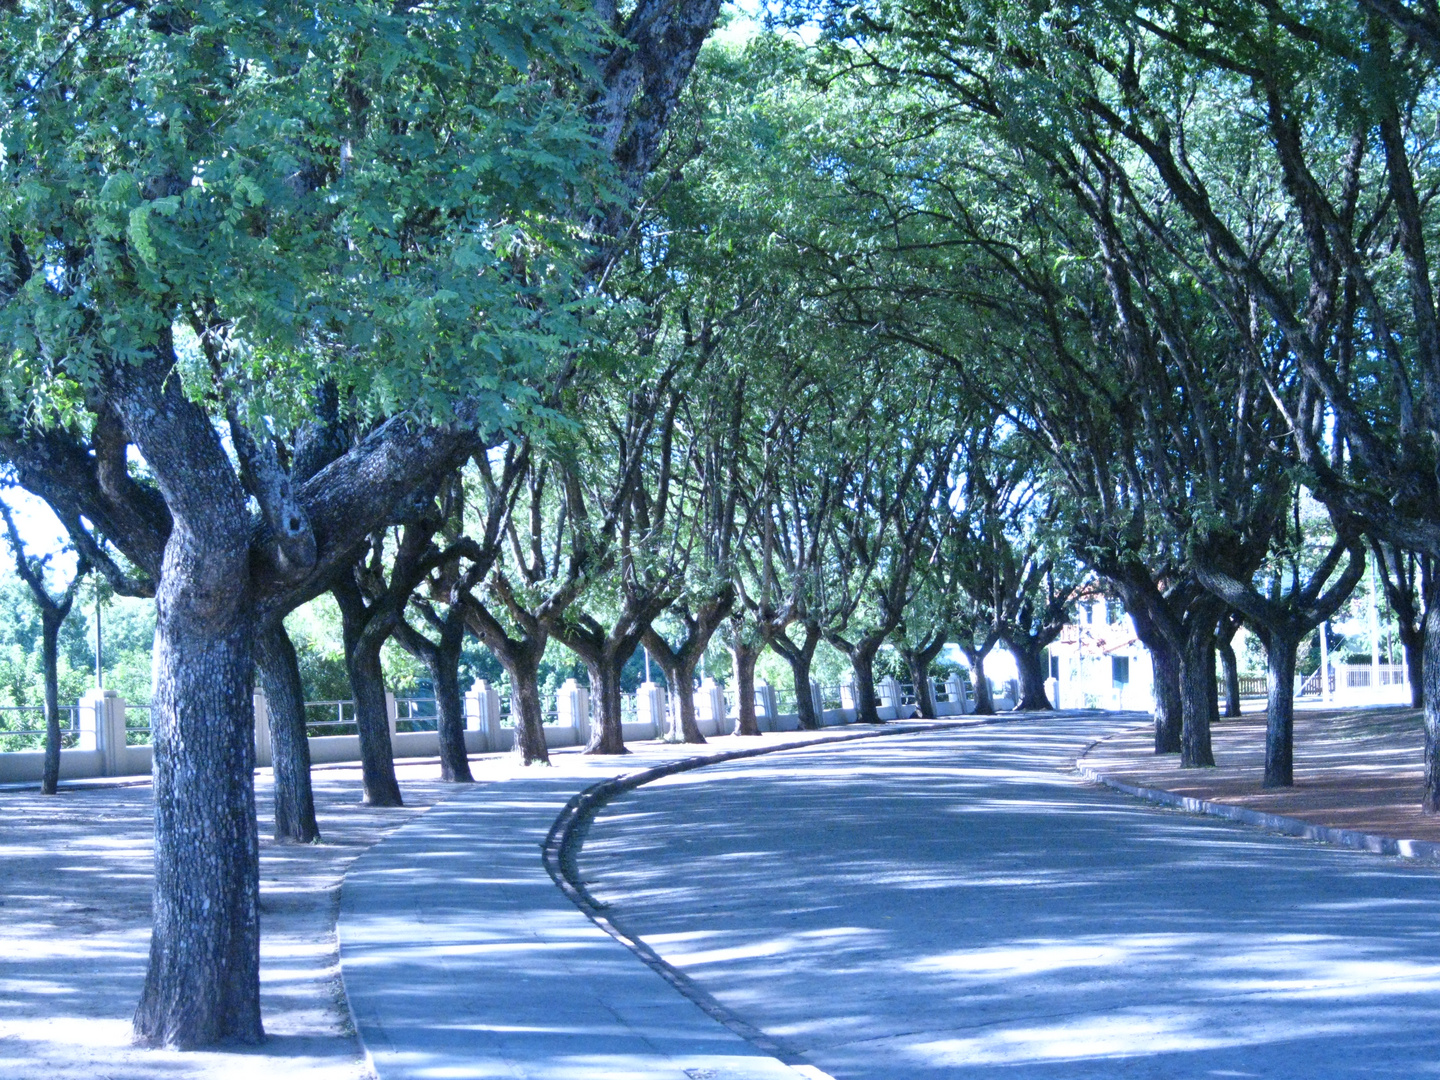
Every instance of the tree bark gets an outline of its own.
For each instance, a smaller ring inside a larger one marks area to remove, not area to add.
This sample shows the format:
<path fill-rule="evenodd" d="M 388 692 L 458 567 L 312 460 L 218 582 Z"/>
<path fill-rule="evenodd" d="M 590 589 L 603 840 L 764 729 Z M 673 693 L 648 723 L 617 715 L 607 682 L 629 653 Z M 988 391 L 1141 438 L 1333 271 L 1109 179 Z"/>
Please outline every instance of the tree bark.
<path fill-rule="evenodd" d="M 732 652 L 732 656 L 736 679 L 737 724 L 734 734 L 742 736 L 761 736 L 755 710 L 755 670 L 760 650 L 742 640 L 741 631 L 737 626 Z"/>
<path fill-rule="evenodd" d="M 622 694 L 620 686 L 620 669 L 625 661 L 616 662 L 613 651 L 607 647 L 597 655 L 595 660 L 585 660 L 591 680 L 591 693 L 599 703 L 599 722 L 593 724 L 590 740 L 584 752 L 588 754 L 628 754 L 624 743 L 622 721 Z"/>
<path fill-rule="evenodd" d="M 58 789 L 61 735 L 58 694 L 58 635 L 69 609 L 67 604 L 64 611 L 42 609 L 42 655 L 44 683 L 44 714 L 46 727 L 41 787 L 41 794 L 54 795 Z"/>
<path fill-rule="evenodd" d="M 822 632 L 817 624 L 805 624 L 805 637 L 800 645 L 795 645 L 784 631 L 774 634 L 770 640 L 771 645 L 787 662 L 791 668 L 796 700 L 798 722 L 802 730 L 820 730 L 822 718 L 816 715 L 810 691 L 811 669 L 814 655 L 822 636 Z"/>
<path fill-rule="evenodd" d="M 1145 643 L 1151 654 L 1153 683 L 1155 734 L 1155 754 L 1180 753 L 1182 748 L 1183 710 L 1181 701 L 1180 664 L 1171 646 L 1162 639 Z"/>
<path fill-rule="evenodd" d="M 1411 695 L 1411 708 L 1423 708 L 1425 704 L 1425 679 L 1426 635 L 1423 631 L 1418 634 L 1402 634 L 1402 646 Z"/>
<path fill-rule="evenodd" d="M 936 707 L 933 690 L 929 675 L 929 662 L 915 651 L 905 650 L 903 654 L 915 689 L 916 705 L 919 718 L 936 719 Z"/>
<path fill-rule="evenodd" d="M 549 638 L 548 634 L 538 619 L 526 618 L 521 625 L 521 638 L 512 638 L 489 610 L 472 595 L 467 593 L 457 599 L 463 607 L 468 625 L 503 666 L 510 680 L 512 698 L 513 752 L 522 764 L 548 763 L 548 749 L 545 738 L 538 672 Z"/>
<path fill-rule="evenodd" d="M 1180 679 L 1182 722 L 1180 754 L 1182 768 L 1209 767 L 1215 764 L 1211 744 L 1211 718 L 1215 705 L 1217 690 L 1214 631 L 1214 625 L 1206 619 L 1193 617 L 1187 630 L 1185 645 L 1180 657 Z"/>
<path fill-rule="evenodd" d="M 523 764 L 528 765 L 537 763 L 548 764 L 549 760 L 543 720 L 543 709 L 539 689 L 538 666 L 518 665 L 506 670 L 511 679 L 512 693 L 513 754 Z M 513 715 L 518 707 L 519 715 Z"/>
<path fill-rule="evenodd" d="M 1422 809 L 1429 814 L 1440 813 L 1440 577 L 1436 577 L 1426 597 L 1424 661 L 1424 716 L 1426 736 L 1425 743 L 1425 779 Z"/>
<path fill-rule="evenodd" d="M 332 590 L 341 611 L 347 673 L 351 687 L 361 755 L 363 804 L 381 807 L 399 807 L 403 802 L 395 772 L 380 652 L 390 628 L 386 620 L 374 617 L 366 608 L 357 587 L 345 580 Z"/>
<path fill-rule="evenodd" d="M 1241 700 L 1239 684 L 1238 666 L 1232 639 L 1222 638 L 1217 643 L 1217 649 L 1221 663 L 1225 692 L 1225 700 L 1224 717 L 1235 718 L 1241 716 Z"/>
<path fill-rule="evenodd" d="M 304 692 L 294 647 L 282 623 L 274 622 L 256 635 L 255 660 L 265 690 L 269 715 L 274 795 L 274 835 L 276 840 L 311 844 L 321 838 L 315 813 L 311 777 L 311 762 L 304 709 Z"/>
<path fill-rule="evenodd" d="M 1273 630 L 1266 637 L 1267 663 L 1267 725 L 1264 786 L 1268 788 L 1293 786 L 1293 744 L 1294 680 L 1299 637 Z"/>
<path fill-rule="evenodd" d="M 1015 711 L 1049 711 L 1053 709 L 1045 689 L 1045 659 L 1043 649 L 1028 642 L 1012 642 L 1006 643 L 1015 660 L 1019 675 L 1021 698 Z"/>
<path fill-rule="evenodd" d="M 846 650 L 854 671 L 857 697 L 857 723 L 877 724 L 884 723 L 878 715 L 878 705 L 874 679 L 873 664 L 880 642 L 869 635 L 853 648 Z M 808 697 L 808 683 L 805 691 Z"/>
<path fill-rule="evenodd" d="M 424 663 L 430 675 L 436 698 L 437 714 L 437 733 L 442 783 L 473 783 L 465 741 L 465 721 L 458 669 L 463 648 L 465 625 L 463 608 L 454 603 L 443 619 L 437 617 L 440 627 L 439 642 L 433 641 L 417 631 L 402 618 L 396 622 L 395 635 L 400 646 Z"/>
<path fill-rule="evenodd" d="M 987 716 L 995 715 L 994 701 L 984 667 L 985 658 L 989 651 L 989 647 L 982 650 L 975 649 L 962 643 L 961 648 L 969 663 L 976 696 L 976 705 L 975 714 Z"/>
<path fill-rule="evenodd" d="M 436 694 L 437 710 L 437 727 L 441 764 L 441 781 L 451 783 L 472 783 L 474 779 L 470 768 L 465 739 L 465 718 L 458 671 L 464 634 L 456 633 L 452 642 L 446 634 L 427 662 Z"/>

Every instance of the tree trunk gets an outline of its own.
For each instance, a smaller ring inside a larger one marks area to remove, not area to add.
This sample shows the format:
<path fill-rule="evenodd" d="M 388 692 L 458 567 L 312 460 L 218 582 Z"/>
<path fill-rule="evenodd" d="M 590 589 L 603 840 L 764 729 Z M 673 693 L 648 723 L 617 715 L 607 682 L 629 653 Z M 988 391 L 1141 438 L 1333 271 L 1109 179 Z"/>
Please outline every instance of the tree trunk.
<path fill-rule="evenodd" d="M 995 714 L 994 700 L 984 668 L 985 654 L 962 648 L 970 665 L 972 680 L 975 689 L 976 701 L 975 715 L 991 716 Z"/>
<path fill-rule="evenodd" d="M 622 694 L 620 686 L 620 669 L 623 663 L 616 663 L 607 648 L 596 661 L 585 661 L 591 680 L 591 695 L 599 705 L 599 720 L 592 725 L 591 738 L 584 752 L 588 754 L 624 754 L 628 752 L 624 744 L 622 722 Z M 692 724 L 693 720 L 693 702 L 692 698 Z"/>
<path fill-rule="evenodd" d="M 903 654 L 915 688 L 916 702 L 919 718 L 936 719 L 937 710 L 932 686 L 929 675 L 929 662 L 916 651 L 905 650 Z"/>
<path fill-rule="evenodd" d="M 1187 633 L 1185 647 L 1180 656 L 1180 680 L 1182 723 L 1180 754 L 1182 768 L 1209 767 L 1215 764 L 1211 744 L 1211 719 L 1217 692 L 1214 633 L 1214 626 L 1204 619 L 1193 616 Z"/>
<path fill-rule="evenodd" d="M 538 663 L 513 662 L 506 665 L 511 682 L 512 694 L 513 753 L 523 764 L 548 763 L 548 748 L 546 742 L 538 676 Z M 519 715 L 513 715 L 518 707 Z"/>
<path fill-rule="evenodd" d="M 367 805 L 390 807 L 403 805 L 394 769 L 393 753 L 380 652 L 393 624 L 393 618 L 366 606 L 362 594 L 353 581 L 343 578 L 331 589 L 341 613 L 346 669 L 351 688 L 362 763 L 363 802 Z"/>
<path fill-rule="evenodd" d="M 1222 668 L 1225 693 L 1225 701 L 1224 716 L 1228 718 L 1241 717 L 1241 701 L 1237 661 L 1232 642 L 1227 640 L 1222 640 L 1216 645 Z"/>
<path fill-rule="evenodd" d="M 666 670 L 667 679 L 671 681 L 671 692 L 676 704 L 683 742 L 687 744 L 703 744 L 707 741 L 698 728 L 694 696 L 694 667 L 681 664 Z M 722 729 L 720 733 L 724 735 L 722 719 Z"/>
<path fill-rule="evenodd" d="M 397 807 L 403 804 L 395 772 L 383 673 L 378 642 L 364 641 L 353 650 L 347 650 L 347 670 L 354 700 L 355 719 L 358 731 L 362 764 L 363 802 L 367 805 L 382 807 Z"/>
<path fill-rule="evenodd" d="M 1019 675 L 1021 699 L 1015 711 L 1049 711 L 1053 709 L 1045 689 L 1045 658 L 1043 649 L 1030 642 L 1006 643 L 1015 660 Z"/>
<path fill-rule="evenodd" d="M 1293 747 L 1294 679 L 1299 638 L 1272 630 L 1267 636 L 1267 723 L 1264 786 L 1268 788 L 1293 786 Z"/>
<path fill-rule="evenodd" d="M 68 608 L 65 612 L 42 610 L 42 654 L 44 685 L 44 714 L 46 727 L 41 787 L 41 794 L 54 795 L 58 789 L 61 735 L 58 694 L 58 636 Z"/>
<path fill-rule="evenodd" d="M 304 692 L 294 648 L 283 625 L 278 622 L 256 634 L 255 661 L 265 690 L 269 715 L 274 797 L 274 835 L 276 840 L 310 843 L 321 838 L 315 814 L 311 777 L 311 762 L 304 709 Z"/>
<path fill-rule="evenodd" d="M 452 633 L 448 623 L 440 643 L 427 657 L 427 664 L 435 690 L 437 707 L 437 728 L 440 756 L 442 783 L 473 783 L 465 739 L 465 718 L 458 670 L 463 642 L 463 623 L 459 632 Z"/>
<path fill-rule="evenodd" d="M 1405 665 L 1410 688 L 1412 708 L 1423 708 L 1425 704 L 1425 647 L 1426 635 L 1423 630 L 1417 634 L 1401 634 Z"/>
<path fill-rule="evenodd" d="M 1171 646 L 1166 642 L 1147 643 L 1152 658 L 1155 734 L 1155 754 L 1181 753 L 1182 748 L 1183 712 L 1180 679 L 1180 665 Z"/>
<path fill-rule="evenodd" d="M 157 593 L 152 712 L 154 751 L 155 855 L 152 940 L 146 981 L 134 1019 L 135 1036 L 140 1045 L 190 1048 L 226 1041 L 256 1043 L 263 1038 L 259 997 L 258 841 L 253 783 L 254 756 L 252 624 L 240 604 L 248 580 L 243 530 L 237 559 L 227 560 L 193 539 L 178 519 L 166 547 L 165 568 Z"/>
<path fill-rule="evenodd" d="M 742 736 L 759 736 L 761 732 L 758 726 L 755 709 L 755 670 L 760 650 L 743 642 L 738 627 L 732 652 L 736 681 L 737 724 L 735 734 Z"/>
<path fill-rule="evenodd" d="M 874 681 L 873 664 L 878 647 L 878 643 L 872 646 L 862 644 L 851 651 L 850 658 L 856 681 L 857 707 L 856 723 L 879 724 L 883 722 L 878 715 L 877 698 Z M 805 691 L 808 697 L 808 681 Z"/>
<path fill-rule="evenodd" d="M 1424 658 L 1423 667 L 1424 687 L 1423 691 L 1425 730 L 1425 778 L 1422 808 L 1425 813 L 1440 813 L 1440 579 L 1437 580 L 1426 599 Z"/>

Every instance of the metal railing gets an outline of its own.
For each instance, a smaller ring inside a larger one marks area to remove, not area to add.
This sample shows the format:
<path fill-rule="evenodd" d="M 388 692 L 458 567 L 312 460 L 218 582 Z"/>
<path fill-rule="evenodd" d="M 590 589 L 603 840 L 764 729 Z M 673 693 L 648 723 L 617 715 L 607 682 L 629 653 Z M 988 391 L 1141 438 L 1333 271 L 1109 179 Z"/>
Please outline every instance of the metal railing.
<path fill-rule="evenodd" d="M 133 704 L 127 702 L 125 706 L 126 719 L 126 745 L 150 745 L 153 738 L 153 729 L 150 704 Z M 132 719 L 131 713 L 138 714 Z M 138 716 L 143 712 L 143 720 Z"/>
<path fill-rule="evenodd" d="M 304 703 L 307 737 L 357 734 L 358 730 L 354 718 L 354 700 L 324 700 Z M 350 718 L 346 718 L 347 711 Z"/>
<path fill-rule="evenodd" d="M 0 706 L 0 751 L 18 751 L 43 749 L 46 732 L 43 705 L 29 706 Z M 61 730 L 61 748 L 66 749 L 73 748 L 78 741 L 79 729 L 79 705 L 71 705 L 58 708 Z M 11 720 L 23 722 L 26 726 L 14 726 Z"/>
<path fill-rule="evenodd" d="M 395 697 L 396 714 L 395 731 L 400 732 L 436 731 L 438 727 L 438 703 L 434 697 Z"/>

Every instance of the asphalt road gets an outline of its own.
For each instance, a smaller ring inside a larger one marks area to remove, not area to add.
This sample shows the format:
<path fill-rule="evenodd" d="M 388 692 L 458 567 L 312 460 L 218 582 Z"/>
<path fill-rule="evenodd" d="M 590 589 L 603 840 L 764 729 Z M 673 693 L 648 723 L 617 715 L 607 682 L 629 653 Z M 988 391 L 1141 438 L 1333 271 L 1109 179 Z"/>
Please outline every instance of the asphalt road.
<path fill-rule="evenodd" d="M 945 1078 L 1419 1077 L 1440 1075 L 1440 871 L 1401 860 L 1336 849 L 1152 807 L 1084 783 L 1068 768 L 1091 739 L 1115 729 L 1116 718 L 1056 717 L 797 751 L 709 767 L 649 784 L 612 802 L 591 826 L 579 863 L 580 873 L 616 923 L 648 944 L 730 1010 L 838 1080 Z"/>

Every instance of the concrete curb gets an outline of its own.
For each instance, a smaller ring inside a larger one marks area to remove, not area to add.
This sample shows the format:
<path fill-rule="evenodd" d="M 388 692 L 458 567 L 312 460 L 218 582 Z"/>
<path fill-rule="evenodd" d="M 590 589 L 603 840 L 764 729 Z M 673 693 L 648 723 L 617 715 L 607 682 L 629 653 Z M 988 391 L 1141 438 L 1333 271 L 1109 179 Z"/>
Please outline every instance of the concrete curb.
<path fill-rule="evenodd" d="M 593 898 L 579 879 L 576 858 L 589 824 L 599 810 L 614 797 L 658 779 L 710 765 L 782 752 L 892 735 L 914 734 L 994 723 L 998 717 L 979 720 L 914 724 L 888 723 L 882 727 L 773 746 L 762 746 L 677 760 L 597 782 L 572 797 L 555 820 L 542 847 L 542 860 L 556 886 L 596 925 L 628 949 L 679 992 L 717 1022 L 752 1045 L 813 1080 L 833 1079 L 803 1060 L 800 1054 L 733 1013 L 683 972 L 669 964 L 645 942 L 622 927 L 604 913 L 605 906 Z"/>
<path fill-rule="evenodd" d="M 1430 862 L 1440 862 L 1440 843 L 1398 838 L 1321 825 L 1288 816 L 1273 814 L 1215 801 L 1180 795 L 1170 791 L 1128 784 L 1103 774 L 1084 763 L 1086 756 L 1105 739 L 1092 743 L 1076 761 L 1076 770 L 1087 779 L 1117 791 L 1155 804 L 1177 808 L 1192 813 L 1218 817 L 1288 836 L 1331 844 L 1349 849 Z"/>

